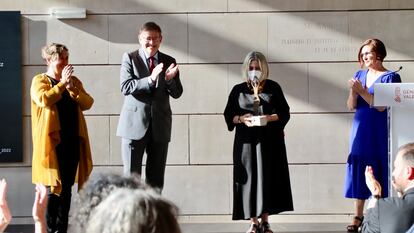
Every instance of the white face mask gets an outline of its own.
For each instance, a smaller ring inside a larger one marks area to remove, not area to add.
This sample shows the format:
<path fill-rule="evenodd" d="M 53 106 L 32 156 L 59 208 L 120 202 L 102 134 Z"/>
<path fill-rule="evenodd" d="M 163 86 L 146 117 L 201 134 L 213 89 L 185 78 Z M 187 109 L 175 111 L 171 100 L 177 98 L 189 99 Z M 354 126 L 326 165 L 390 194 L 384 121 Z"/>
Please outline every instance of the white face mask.
<path fill-rule="evenodd" d="M 248 76 L 250 81 L 255 82 L 257 83 L 257 81 L 258 83 L 261 76 L 262 72 L 258 70 L 250 70 L 252 71 L 248 71 Z"/>

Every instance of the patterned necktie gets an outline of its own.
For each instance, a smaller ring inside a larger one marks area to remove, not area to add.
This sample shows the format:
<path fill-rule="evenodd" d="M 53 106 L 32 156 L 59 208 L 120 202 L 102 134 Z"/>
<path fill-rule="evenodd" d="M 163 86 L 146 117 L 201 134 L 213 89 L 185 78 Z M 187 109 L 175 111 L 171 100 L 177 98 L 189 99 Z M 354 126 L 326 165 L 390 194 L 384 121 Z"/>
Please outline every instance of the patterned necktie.
<path fill-rule="evenodd" d="M 155 63 L 154 62 L 155 58 L 152 56 L 150 57 L 149 58 L 149 67 L 150 75 L 155 67 Z"/>

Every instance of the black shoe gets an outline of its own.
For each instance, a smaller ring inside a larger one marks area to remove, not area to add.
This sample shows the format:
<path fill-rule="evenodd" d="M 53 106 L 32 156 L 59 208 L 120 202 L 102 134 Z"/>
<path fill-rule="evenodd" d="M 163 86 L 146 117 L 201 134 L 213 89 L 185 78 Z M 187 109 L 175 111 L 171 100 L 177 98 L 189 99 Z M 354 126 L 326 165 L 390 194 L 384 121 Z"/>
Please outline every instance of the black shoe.
<path fill-rule="evenodd" d="M 359 224 L 352 225 L 348 225 L 347 228 L 347 232 L 359 232 L 359 228 L 361 227 L 364 217 L 362 216 L 363 217 L 354 216 L 354 219 L 360 222 L 359 223 Z"/>
<path fill-rule="evenodd" d="M 260 228 L 258 224 L 251 223 L 251 224 L 249 228 L 246 232 L 247 233 L 261 233 Z"/>
<path fill-rule="evenodd" d="M 261 233 L 273 233 L 273 232 L 270 227 L 270 224 L 267 222 L 262 222 L 260 225 L 260 227 Z"/>

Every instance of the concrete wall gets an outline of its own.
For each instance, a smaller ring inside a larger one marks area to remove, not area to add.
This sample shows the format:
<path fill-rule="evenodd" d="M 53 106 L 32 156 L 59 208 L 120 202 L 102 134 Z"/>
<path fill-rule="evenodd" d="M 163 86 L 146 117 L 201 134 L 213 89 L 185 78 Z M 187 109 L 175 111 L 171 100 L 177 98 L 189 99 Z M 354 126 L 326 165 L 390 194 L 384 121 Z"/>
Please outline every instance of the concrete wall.
<path fill-rule="evenodd" d="M 414 52 L 412 23 L 414 19 L 414 0 L 260 0 L 162 0 L 149 2 L 141 0 L 49 0 L 29 1 L 1 0 L 0 10 L 18 10 L 22 13 L 23 51 L 23 93 L 24 162 L 16 164 L 0 164 L 0 177 L 5 177 L 9 184 L 9 201 L 14 217 L 14 223 L 30 221 L 33 190 L 31 183 L 30 99 L 29 92 L 31 77 L 46 70 L 39 49 L 48 42 L 61 42 L 70 48 L 70 61 L 75 67 L 75 73 L 95 100 L 93 108 L 85 113 L 88 125 L 95 167 L 93 172 L 113 170 L 121 173 L 120 140 L 115 133 L 123 98 L 119 90 L 119 70 L 122 52 L 137 49 L 137 29 L 146 21 L 153 20 L 161 25 L 164 38 L 161 50 L 176 57 L 179 62 L 184 92 L 180 99 L 172 100 L 173 118 L 173 132 L 166 174 L 166 184 L 164 194 L 180 207 L 183 221 L 229 221 L 232 208 L 232 150 L 233 132 L 227 131 L 222 114 L 229 92 L 234 84 L 241 82 L 240 65 L 249 50 L 262 51 L 270 61 L 270 77 L 281 84 L 291 108 L 292 116 L 286 128 L 286 136 L 295 211 L 275 217 L 273 221 L 348 221 L 348 216 L 352 211 L 352 202 L 343 198 L 342 190 L 348 146 L 348 134 L 353 114 L 346 109 L 347 87 L 346 82 L 359 67 L 356 61 L 358 47 L 366 38 L 377 37 L 384 41 L 389 53 L 386 65 L 391 70 L 404 66 L 400 74 L 405 82 L 414 82 Z M 48 16 L 48 7 L 66 7 L 70 6 L 87 8 L 87 18 L 80 20 L 58 20 Z"/>

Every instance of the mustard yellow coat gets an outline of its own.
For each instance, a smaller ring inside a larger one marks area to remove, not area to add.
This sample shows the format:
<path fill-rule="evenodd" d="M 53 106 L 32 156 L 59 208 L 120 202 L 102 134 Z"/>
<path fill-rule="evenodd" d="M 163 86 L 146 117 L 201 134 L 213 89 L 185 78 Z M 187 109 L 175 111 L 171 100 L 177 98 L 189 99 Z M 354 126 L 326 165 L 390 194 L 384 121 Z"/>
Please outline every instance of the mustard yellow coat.
<path fill-rule="evenodd" d="M 60 82 L 52 87 L 52 84 L 47 75 L 43 73 L 35 76 L 32 81 L 30 92 L 31 98 L 32 139 L 33 141 L 32 179 L 32 183 L 41 183 L 47 186 L 51 186 L 52 192 L 59 195 L 61 191 L 61 180 L 59 172 L 56 152 L 55 148 L 60 142 L 60 125 L 56 102 L 60 100 L 66 87 Z M 86 123 L 82 111 L 90 109 L 94 101 L 92 97 L 85 91 L 80 80 L 73 76 L 72 77 L 74 88 L 69 89 L 70 97 L 77 102 L 78 106 L 79 138 L 80 136 L 80 158 L 75 182 L 77 182 L 80 188 L 87 180 L 92 170 L 92 160 L 90 147 Z"/>

